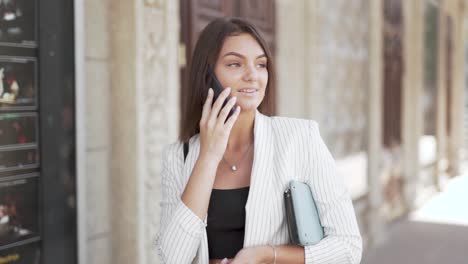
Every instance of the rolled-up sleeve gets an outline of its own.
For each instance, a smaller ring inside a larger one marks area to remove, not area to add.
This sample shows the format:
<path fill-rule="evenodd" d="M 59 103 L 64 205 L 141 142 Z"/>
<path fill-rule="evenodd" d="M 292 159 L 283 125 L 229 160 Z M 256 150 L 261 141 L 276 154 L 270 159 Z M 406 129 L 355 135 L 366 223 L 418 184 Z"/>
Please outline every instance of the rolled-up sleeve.
<path fill-rule="evenodd" d="M 317 264 L 322 263 L 360 263 L 362 252 L 362 241 L 357 222 L 355 213 L 349 193 L 342 178 L 337 174 L 336 163 L 322 139 L 320 135 L 317 123 L 311 120 L 310 127 L 311 127 L 309 161 L 310 166 L 308 178 L 306 180 L 311 188 L 317 207 L 320 216 L 320 220 L 324 230 L 324 238 L 318 243 L 314 245 L 305 247 L 305 263 Z"/>
<path fill-rule="evenodd" d="M 164 149 L 162 157 L 161 184 L 162 195 L 160 205 L 161 214 L 160 217 L 160 226 L 156 241 L 157 250 L 162 263 L 191 263 L 195 257 L 203 236 L 207 221 L 203 221 L 181 201 L 181 195 L 183 191 L 182 177 L 183 167 L 183 158 L 178 156 L 178 151 L 182 155 L 181 144 L 171 144 Z"/>

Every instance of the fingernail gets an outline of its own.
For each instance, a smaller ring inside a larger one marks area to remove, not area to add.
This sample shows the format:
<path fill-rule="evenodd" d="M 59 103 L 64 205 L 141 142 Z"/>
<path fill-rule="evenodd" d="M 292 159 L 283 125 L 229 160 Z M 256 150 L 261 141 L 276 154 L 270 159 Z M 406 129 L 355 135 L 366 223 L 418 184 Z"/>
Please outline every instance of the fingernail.
<path fill-rule="evenodd" d="M 231 98 L 234 100 L 237 100 L 237 97 L 235 96 Z"/>
<path fill-rule="evenodd" d="M 225 88 L 229 91 L 232 89 L 229 87 Z"/>
<path fill-rule="evenodd" d="M 209 88 L 208 94 L 209 92 L 210 96 L 213 92 L 212 88 Z"/>

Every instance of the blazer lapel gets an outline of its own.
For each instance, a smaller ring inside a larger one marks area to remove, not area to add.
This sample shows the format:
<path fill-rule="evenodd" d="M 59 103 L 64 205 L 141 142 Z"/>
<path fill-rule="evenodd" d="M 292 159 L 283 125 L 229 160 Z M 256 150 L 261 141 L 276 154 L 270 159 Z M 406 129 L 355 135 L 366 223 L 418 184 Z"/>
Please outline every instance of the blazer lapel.
<path fill-rule="evenodd" d="M 273 165 L 274 146 L 273 133 L 271 123 L 271 118 L 261 114 L 257 109 L 256 113 L 254 127 L 254 156 L 250 184 L 250 189 L 246 207 L 246 219 L 245 228 L 244 247 L 268 244 L 271 238 L 271 212 L 272 200 L 269 196 L 273 194 L 272 189 Z"/>

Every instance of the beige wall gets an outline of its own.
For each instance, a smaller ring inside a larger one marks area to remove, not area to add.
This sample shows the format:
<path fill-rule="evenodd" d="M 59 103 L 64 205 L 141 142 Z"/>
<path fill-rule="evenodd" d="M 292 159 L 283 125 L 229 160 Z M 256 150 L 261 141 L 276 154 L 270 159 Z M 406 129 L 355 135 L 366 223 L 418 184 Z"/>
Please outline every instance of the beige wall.
<path fill-rule="evenodd" d="M 306 0 L 298 0 L 294 1 L 288 0 L 277 0 L 276 13 L 277 17 L 276 22 L 276 55 L 275 60 L 277 67 L 277 111 L 279 115 L 291 117 L 299 117 L 306 118 L 308 110 L 307 99 L 305 96 L 306 90 L 306 83 L 307 81 L 306 72 L 312 62 L 304 58 L 306 57 L 307 46 L 309 45 L 307 37 L 309 33 L 306 29 L 308 26 L 308 22 L 311 18 L 306 11 Z"/>
<path fill-rule="evenodd" d="M 87 219 L 86 223 L 87 257 L 85 263 L 92 264 L 111 263 L 111 239 L 110 208 L 111 204 L 109 182 L 110 184 L 110 165 L 109 160 L 112 149 L 110 138 L 110 97 L 111 93 L 110 78 L 109 20 L 109 1 L 105 0 L 100 1 L 86 0 L 84 5 L 85 25 L 85 57 L 84 61 L 86 98 L 86 165 L 86 209 Z"/>

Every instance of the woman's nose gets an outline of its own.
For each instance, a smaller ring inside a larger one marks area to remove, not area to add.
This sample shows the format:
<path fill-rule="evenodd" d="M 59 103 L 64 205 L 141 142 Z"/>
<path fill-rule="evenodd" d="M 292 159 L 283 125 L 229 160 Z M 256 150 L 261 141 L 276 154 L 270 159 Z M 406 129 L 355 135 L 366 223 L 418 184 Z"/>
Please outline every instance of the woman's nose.
<path fill-rule="evenodd" d="M 254 65 L 249 65 L 251 66 L 247 66 L 244 75 L 244 77 L 246 81 L 256 81 L 258 77 L 258 73 L 257 70 Z"/>

